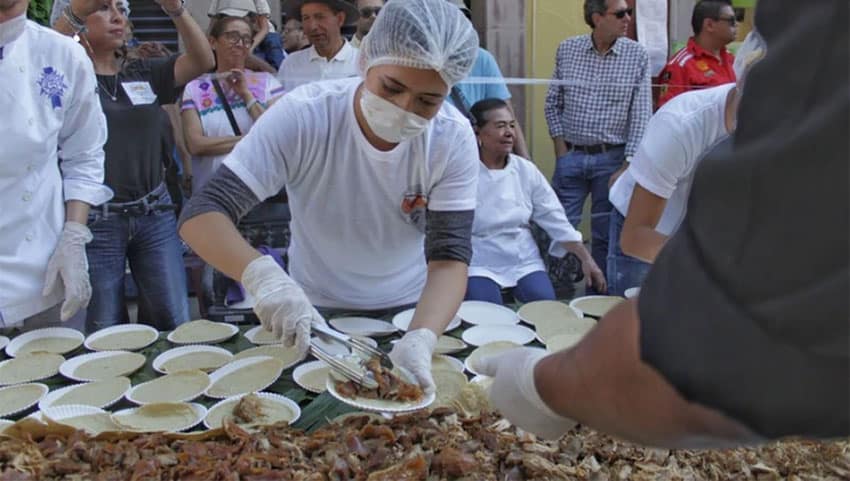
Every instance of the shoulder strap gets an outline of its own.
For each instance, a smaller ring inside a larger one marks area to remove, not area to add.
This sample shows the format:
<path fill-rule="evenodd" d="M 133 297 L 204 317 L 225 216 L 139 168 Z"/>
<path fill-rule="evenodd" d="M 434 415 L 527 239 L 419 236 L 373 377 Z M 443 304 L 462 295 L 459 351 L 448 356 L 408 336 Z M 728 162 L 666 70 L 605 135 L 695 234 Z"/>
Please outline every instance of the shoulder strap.
<path fill-rule="evenodd" d="M 226 95 L 225 95 L 221 86 L 217 79 L 213 78 L 212 83 L 220 99 L 221 98 L 223 107 L 233 130 L 236 136 L 241 136 L 242 134 L 240 129 L 235 119 L 233 112 Z"/>
<path fill-rule="evenodd" d="M 462 92 L 456 87 L 458 86 L 453 86 L 450 91 L 450 95 L 453 102 L 456 107 L 466 118 L 471 120 L 471 114 L 469 110 L 470 106 L 467 105 L 466 99 Z"/>

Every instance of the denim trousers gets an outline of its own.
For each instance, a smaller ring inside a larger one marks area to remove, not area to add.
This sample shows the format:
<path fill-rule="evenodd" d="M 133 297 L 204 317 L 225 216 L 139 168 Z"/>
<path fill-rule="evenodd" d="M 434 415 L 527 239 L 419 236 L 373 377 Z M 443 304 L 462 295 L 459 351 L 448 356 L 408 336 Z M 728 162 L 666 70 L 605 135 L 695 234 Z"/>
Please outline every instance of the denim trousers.
<path fill-rule="evenodd" d="M 516 286 L 511 289 L 516 300 L 523 303 L 541 300 L 555 300 L 556 296 L 552 283 L 546 272 L 542 271 L 535 271 L 519 279 Z M 468 278 L 465 300 L 477 300 L 503 305 L 503 300 L 501 292 L 502 288 L 498 283 L 486 277 L 473 276 Z"/>
<path fill-rule="evenodd" d="M 592 238 L 591 255 L 601 270 L 606 273 L 606 261 L 608 254 L 609 215 L 613 208 L 608 198 L 609 192 L 608 183 L 611 175 L 621 167 L 625 159 L 624 148 L 620 147 L 597 154 L 588 154 L 581 151 L 572 150 L 557 159 L 552 182 L 553 187 L 571 224 L 577 229 L 582 221 L 582 213 L 587 196 L 591 195 L 591 234 Z"/>
<path fill-rule="evenodd" d="M 628 288 L 639 287 L 653 265 L 622 253 L 620 238 L 625 217 L 616 209 L 611 210 L 609 225 L 609 236 L 610 240 L 607 261 L 608 294 L 622 296 Z"/>
<path fill-rule="evenodd" d="M 129 321 L 125 297 L 125 265 L 129 261 L 131 274 L 138 288 L 139 300 L 139 312 L 145 312 L 151 319 L 147 320 L 152 326 L 160 330 L 170 330 L 187 321 L 189 317 L 187 284 L 181 244 L 177 234 L 176 216 L 173 210 L 154 210 L 146 215 L 135 216 L 109 212 L 105 214 L 101 209 L 93 208 L 89 215 L 88 224 L 94 239 L 86 246 L 92 290 L 92 297 L 87 310 L 86 329 L 89 333 L 99 329 Z M 166 190 L 151 206 L 171 205 L 171 199 Z"/>

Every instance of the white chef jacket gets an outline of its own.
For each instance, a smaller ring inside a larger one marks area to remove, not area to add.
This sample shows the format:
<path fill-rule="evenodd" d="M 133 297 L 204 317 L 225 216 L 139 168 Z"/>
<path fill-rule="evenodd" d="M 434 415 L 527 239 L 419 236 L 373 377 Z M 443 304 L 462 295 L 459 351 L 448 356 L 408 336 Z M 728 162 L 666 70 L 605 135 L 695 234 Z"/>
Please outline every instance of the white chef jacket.
<path fill-rule="evenodd" d="M 426 280 L 427 270 L 424 248 L 426 208 L 432 211 L 469 211 L 475 208 L 478 160 L 474 134 L 468 119 L 446 102 L 422 134 L 400 143 L 390 151 L 380 151 L 370 144 L 357 123 L 354 112 L 354 97 L 362 78 L 311 83 L 282 96 L 255 124 L 243 140 L 238 143 L 224 162 L 261 200 L 273 196 L 286 186 L 292 215 L 289 272 L 315 306 L 361 310 L 384 309 L 413 303 L 418 300 Z"/>
<path fill-rule="evenodd" d="M 78 200 L 98 206 L 112 198 L 112 191 L 102 184 L 104 176 L 104 145 L 107 134 L 106 123 L 96 91 L 96 79 L 91 62 L 83 48 L 71 39 L 27 20 L 22 16 L 0 24 L 0 112 L 8 116 L 0 132 L 0 197 L 3 213 L 0 217 L 0 327 L 10 327 L 61 302 L 65 295 L 61 284 L 46 296 L 42 295 L 48 261 L 56 246 L 65 220 L 65 201 Z"/>
<path fill-rule="evenodd" d="M 519 279 L 535 271 L 545 271 L 545 267 L 530 228 L 530 222 L 534 222 L 546 231 L 553 240 L 548 253 L 557 257 L 563 257 L 567 252 L 562 243 L 582 240 L 582 235 L 569 223 L 563 208 L 554 191 L 545 177 L 532 162 L 510 153 L 505 169 L 492 170 L 479 161 L 479 175 L 477 201 L 472 233 L 473 257 L 467 274 L 471 277 L 487 277 L 503 287 L 515 287 Z"/>
<path fill-rule="evenodd" d="M 290 92 L 297 87 L 314 81 L 338 79 L 359 76 L 359 70 L 357 66 L 358 49 L 353 46 L 346 40 L 343 46 L 332 59 L 328 60 L 317 52 L 314 46 L 291 53 L 285 58 L 278 72 L 278 79 L 286 92 Z"/>

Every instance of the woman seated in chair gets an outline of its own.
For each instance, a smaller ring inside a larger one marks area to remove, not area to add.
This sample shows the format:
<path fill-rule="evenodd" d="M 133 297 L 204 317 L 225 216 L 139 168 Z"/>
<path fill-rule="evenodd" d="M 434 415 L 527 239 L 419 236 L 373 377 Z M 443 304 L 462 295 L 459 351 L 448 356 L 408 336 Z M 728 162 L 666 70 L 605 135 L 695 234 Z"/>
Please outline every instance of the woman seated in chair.
<path fill-rule="evenodd" d="M 470 110 L 480 152 L 478 193 L 472 236 L 473 255 L 469 271 L 466 299 L 502 304 L 501 289 L 510 288 L 515 298 L 521 302 L 555 299 L 555 292 L 530 228 L 532 221 L 543 228 L 552 239 L 550 254 L 561 257 L 572 251 L 581 261 L 583 273 L 588 286 L 593 286 L 603 293 L 606 288 L 606 279 L 582 243 L 582 235 L 571 226 L 556 195 L 544 176 L 533 163 L 512 153 L 516 122 L 507 104 L 501 99 L 485 99 L 475 104 Z"/>

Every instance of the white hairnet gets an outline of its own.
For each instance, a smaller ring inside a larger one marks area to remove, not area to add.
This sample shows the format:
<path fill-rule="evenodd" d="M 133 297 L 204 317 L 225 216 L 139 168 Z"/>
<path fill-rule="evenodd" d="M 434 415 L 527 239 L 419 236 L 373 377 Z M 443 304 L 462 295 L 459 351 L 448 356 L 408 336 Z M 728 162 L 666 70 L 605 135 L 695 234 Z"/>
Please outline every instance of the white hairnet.
<path fill-rule="evenodd" d="M 764 57 L 767 50 L 767 46 L 763 38 L 756 30 L 752 30 L 745 38 L 743 42 L 737 51 L 733 67 L 738 83 L 742 84 L 752 66 Z"/>
<path fill-rule="evenodd" d="M 450 88 L 469 74 L 478 52 L 478 37 L 470 22 L 456 6 L 444 0 L 393 0 L 386 3 L 369 33 L 363 40 L 360 49 L 360 68 L 364 74 L 372 67 L 380 65 L 397 65 L 415 68 L 436 70 Z"/>

